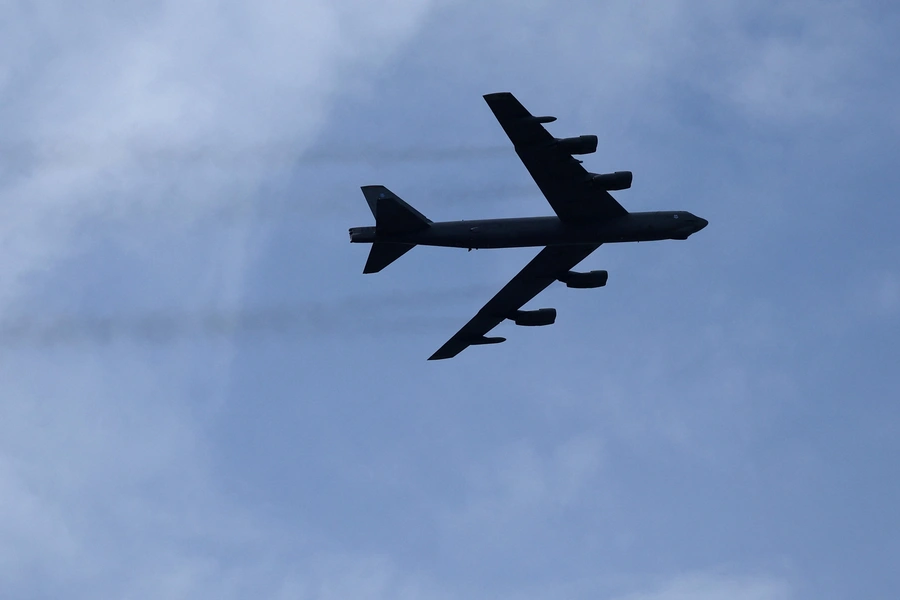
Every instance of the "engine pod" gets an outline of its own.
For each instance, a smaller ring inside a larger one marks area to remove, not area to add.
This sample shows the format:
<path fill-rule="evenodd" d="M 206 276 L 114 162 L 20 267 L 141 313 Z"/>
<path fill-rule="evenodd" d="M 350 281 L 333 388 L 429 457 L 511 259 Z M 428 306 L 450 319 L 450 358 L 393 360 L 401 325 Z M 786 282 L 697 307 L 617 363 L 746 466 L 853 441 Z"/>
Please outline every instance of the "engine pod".
<path fill-rule="evenodd" d="M 556 318 L 557 312 L 555 308 L 543 308 L 535 310 L 516 310 L 510 318 L 514 321 L 516 325 L 523 326 L 543 326 L 553 324 Z"/>
<path fill-rule="evenodd" d="M 557 139 L 556 143 L 559 149 L 571 155 L 582 155 L 596 152 L 598 144 L 598 137 L 595 135 L 584 135 L 576 137 Z"/>
<path fill-rule="evenodd" d="M 597 288 L 605 286 L 608 280 L 608 272 L 604 270 L 598 270 L 587 272 L 581 272 L 569 271 L 558 279 L 570 288 L 587 289 Z"/>
<path fill-rule="evenodd" d="M 605 174 L 592 174 L 590 180 L 592 185 L 606 191 L 614 191 L 628 189 L 632 186 L 633 174 L 629 171 L 617 171 L 617 172 Z"/>

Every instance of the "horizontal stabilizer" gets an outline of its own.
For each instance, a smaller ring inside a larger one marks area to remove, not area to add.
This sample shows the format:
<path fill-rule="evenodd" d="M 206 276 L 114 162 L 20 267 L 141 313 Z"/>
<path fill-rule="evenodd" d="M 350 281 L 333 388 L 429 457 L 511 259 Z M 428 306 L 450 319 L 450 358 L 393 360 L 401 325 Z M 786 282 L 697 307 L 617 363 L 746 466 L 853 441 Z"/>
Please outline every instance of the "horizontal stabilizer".
<path fill-rule="evenodd" d="M 404 254 L 413 248 L 415 244 L 409 244 L 382 242 L 374 242 L 369 253 L 368 259 L 363 271 L 364 274 L 375 273 L 383 269 Z"/>
<path fill-rule="evenodd" d="M 378 185 L 374 185 L 361 188 L 376 221 L 376 235 L 409 233 L 426 228 L 430 225 L 431 221 L 414 208 L 405 202 L 385 187 Z"/>

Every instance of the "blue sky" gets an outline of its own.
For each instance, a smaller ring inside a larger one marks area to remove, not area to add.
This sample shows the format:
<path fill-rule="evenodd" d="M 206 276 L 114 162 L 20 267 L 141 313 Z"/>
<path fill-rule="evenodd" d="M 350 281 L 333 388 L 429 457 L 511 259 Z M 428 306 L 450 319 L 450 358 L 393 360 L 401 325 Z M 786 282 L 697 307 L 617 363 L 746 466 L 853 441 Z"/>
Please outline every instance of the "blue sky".
<path fill-rule="evenodd" d="M 900 11 L 888 2 L 492 2 L 386 0 L 278 2 L 152 1 L 123 5 L 97 0 L 78 6 L 46 1 L 0 6 L 0 529 L 0 595 L 5 598 L 514 598 L 607 598 L 612 600 L 889 598 L 900 588 L 900 381 L 900 244 L 898 240 Z M 558 308 L 553 328 L 497 328 L 510 341 L 435 363 L 424 360 L 535 254 L 533 248 L 478 252 L 418 247 L 378 275 L 361 275 L 367 248 L 347 243 L 347 228 L 373 222 L 358 186 L 383 183 L 433 220 L 552 214 L 480 95 L 511 90 L 534 113 L 559 117 L 548 129 L 558 136 L 598 134 L 600 148 L 584 162 L 591 171 L 633 170 L 634 186 L 615 195 L 629 210 L 690 210 L 711 224 L 688 241 L 602 246 L 581 267 L 610 270 L 609 286 L 595 291 L 551 287 L 528 306 Z"/>

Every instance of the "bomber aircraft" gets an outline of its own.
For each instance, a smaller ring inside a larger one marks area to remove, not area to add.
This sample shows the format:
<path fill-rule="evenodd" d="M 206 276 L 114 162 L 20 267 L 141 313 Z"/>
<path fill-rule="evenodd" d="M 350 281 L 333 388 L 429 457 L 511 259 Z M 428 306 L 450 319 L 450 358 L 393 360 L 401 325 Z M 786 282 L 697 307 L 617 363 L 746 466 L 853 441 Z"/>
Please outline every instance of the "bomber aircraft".
<path fill-rule="evenodd" d="M 596 152 L 598 137 L 593 135 L 556 139 L 542 125 L 557 120 L 549 116 L 533 116 L 509 91 L 484 95 L 485 100 L 513 144 L 516 152 L 555 212 L 556 216 L 439 222 L 434 223 L 382 185 L 370 185 L 361 188 L 375 219 L 375 226 L 349 228 L 350 242 L 372 244 L 363 273 L 378 272 L 417 245 L 424 245 L 473 249 L 544 246 L 542 250 L 466 324 L 428 359 L 432 360 L 452 358 L 471 345 L 495 344 L 506 340 L 502 337 L 486 337 L 487 333 L 507 318 L 520 326 L 541 326 L 553 324 L 556 318 L 556 309 L 521 310 L 523 306 L 553 282 L 559 281 L 571 288 L 598 288 L 607 284 L 608 271 L 575 272 L 571 269 L 604 243 L 683 240 L 707 226 L 708 221 L 685 211 L 639 212 L 629 213 L 608 192 L 631 188 L 632 173 L 627 170 L 602 175 L 588 172 L 574 156 Z"/>

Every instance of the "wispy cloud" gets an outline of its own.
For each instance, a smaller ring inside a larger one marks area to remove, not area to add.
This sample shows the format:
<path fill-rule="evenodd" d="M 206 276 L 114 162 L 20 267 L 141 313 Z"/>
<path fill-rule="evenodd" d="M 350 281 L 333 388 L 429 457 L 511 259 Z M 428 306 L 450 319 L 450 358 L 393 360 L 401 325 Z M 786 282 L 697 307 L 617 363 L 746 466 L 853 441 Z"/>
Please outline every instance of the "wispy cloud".
<path fill-rule="evenodd" d="M 387 61 L 419 26 L 430 5 L 422 2 L 263 2 L 250 5 L 200 0 L 191 2 L 150 2 L 118 12 L 100 0 L 73 7 L 57 3 L 5 4 L 0 9 L 0 53 L 11 58 L 0 71 L 4 139 L 14 160 L 0 168 L 0 311 L 6 313 L 29 297 L 33 317 L 4 330 L 7 341 L 43 344 L 43 353 L 3 352 L 0 463 L 3 515 L 0 519 L 0 590 L 8 598 L 45 597 L 211 598 L 325 596 L 391 594 L 406 584 L 386 583 L 382 593 L 365 590 L 379 575 L 379 567 L 361 567 L 354 585 L 342 584 L 348 571 L 301 575 L 292 560 L 310 564 L 309 554 L 272 550 L 278 536 L 247 509 L 230 505 L 210 479 L 204 425 L 190 413 L 200 400 L 191 395 L 191 380 L 202 379 L 205 390 L 222 390 L 232 355 L 228 347 L 207 353 L 203 368 L 175 348 L 158 362 L 131 352 L 103 352 L 92 345 L 105 337 L 150 340 L 156 336 L 217 335 L 242 327 L 257 330 L 336 315 L 312 306 L 271 311 L 189 314 L 182 307 L 161 315 L 48 318 L 41 298 L 34 299 L 30 276 L 49 271 L 84 247 L 74 233 L 97 231 L 110 214 L 127 217 L 174 195 L 192 199 L 168 220 L 172 231 L 217 209 L 219 199 L 234 187 L 251 188 L 264 178 L 266 164 L 242 164 L 237 174 L 227 165 L 196 169 L 197 164 L 159 164 L 157 149 L 177 148 L 200 156 L 209 148 L 254 148 L 273 139 L 285 140 L 285 160 L 300 160 L 327 117 L 330 101 L 346 83 Z M 235 235 L 235 247 L 223 251 L 224 271 L 214 293 L 218 301 L 238 307 L 247 259 L 246 236 Z M 52 348 L 76 339 L 90 344 L 54 365 Z M 146 269 L 154 269 L 152 256 L 146 256 Z"/>
<path fill-rule="evenodd" d="M 709 573 L 698 573 L 679 577 L 659 585 L 656 589 L 620 596 L 621 600 L 717 600 L 726 598 L 730 600 L 788 600 L 794 597 L 791 587 L 783 580 L 765 577 L 731 576 L 725 574 Z"/>
<path fill-rule="evenodd" d="M 7 249 L 0 273 L 0 294 L 15 294 L 15 281 L 23 274 L 65 254 L 72 227 L 83 219 L 156 201 L 164 190 L 182 190 L 193 197 L 191 219 L 215 207 L 214 200 L 234 179 L 226 172 L 189 180 L 185 190 L 178 171 L 153 171 L 150 196 L 109 194 L 107 182 L 145 179 L 140 149 L 180 147 L 194 151 L 209 147 L 249 146 L 276 137 L 292 140 L 292 156 L 300 158 L 327 114 L 327 101 L 344 82 L 337 73 L 367 68 L 388 58 L 416 26 L 429 5 L 423 3 L 343 4 L 310 1 L 290 8 L 278 2 L 256 3 L 252 11 L 210 0 L 185 3 L 161 2 L 145 5 L 138 20 L 122 15 L 110 17 L 102 1 L 75 8 L 47 5 L 33 12 L 15 4 L 5 6 L 2 20 L 29 34 L 3 37 L 9 55 L 19 57 L 0 91 L 7 100 L 5 139 L 18 141 L 33 153 L 27 168 L 6 173 L 1 184 L 5 210 L 0 228 Z M 53 153 L 73 142 L 75 154 L 89 157 L 88 162 L 56 165 Z M 240 177 L 259 178 L 261 164 L 254 169 L 241 169 Z M 55 39 L 56 52 L 45 51 Z"/>
<path fill-rule="evenodd" d="M 893 318 L 897 302 L 891 264 L 861 278 L 859 302 L 833 301 L 833 279 L 797 299 L 799 273 L 834 261 L 836 251 L 769 207 L 778 203 L 817 217 L 884 257 L 892 255 L 837 211 L 832 168 L 849 155 L 834 150 L 852 136 L 859 161 L 893 146 L 871 147 L 866 132 L 896 128 L 895 16 L 859 3 L 624 2 L 519 3 L 310 0 L 298 3 L 157 0 L 118 11 L 106 1 L 6 3 L 0 13 L 0 98 L 3 104 L 0 179 L 0 589 L 5 597 L 252 598 L 559 598 L 731 598 L 780 600 L 817 595 L 820 565 L 842 564 L 834 589 L 874 596 L 897 587 L 886 561 L 891 522 L 870 517 L 897 503 L 893 487 L 865 474 L 885 456 L 896 456 L 896 435 L 863 436 L 858 423 L 895 423 L 895 405 L 847 401 L 868 380 L 845 366 L 848 355 L 870 363 L 862 336 L 839 332 L 827 357 L 818 348 L 807 315 Z M 630 208 L 685 207 L 713 218 L 703 238 L 679 245 L 601 249 L 619 275 L 601 295 L 547 291 L 571 309 L 567 322 L 437 365 L 418 365 L 320 336 L 293 354 L 259 352 L 249 337 L 427 330 L 454 331 L 470 313 L 443 321 L 443 311 L 467 294 L 488 298 L 500 285 L 462 289 L 505 261 L 511 275 L 525 253 L 480 254 L 462 270 L 450 259 L 404 263 L 433 294 L 363 293 L 397 287 L 397 271 L 361 278 L 362 247 L 346 251 L 346 228 L 370 219 L 357 186 L 383 182 L 414 204 L 430 190 L 443 201 L 531 194 L 534 210 L 549 211 L 480 99 L 480 93 L 513 90 L 530 108 L 558 116 L 554 134 L 602 134 L 603 148 L 585 164 L 640 169 L 640 184 L 621 199 Z M 821 522 L 843 523 L 851 505 L 853 533 L 828 532 L 833 544 L 821 544 Z M 767 567 L 783 557 L 804 567 L 789 582 Z M 321 212 L 348 205 L 357 217 L 326 222 Z M 205 220 L 232 224 L 225 233 L 189 226 Z M 815 179 L 823 190 L 798 200 L 803 182 Z M 857 506 L 847 500 L 856 488 L 871 491 Z M 879 383 L 886 399 L 897 386 L 886 376 Z M 290 296 L 268 289 L 288 279 Z M 199 347 L 184 340 L 225 340 Z"/>

